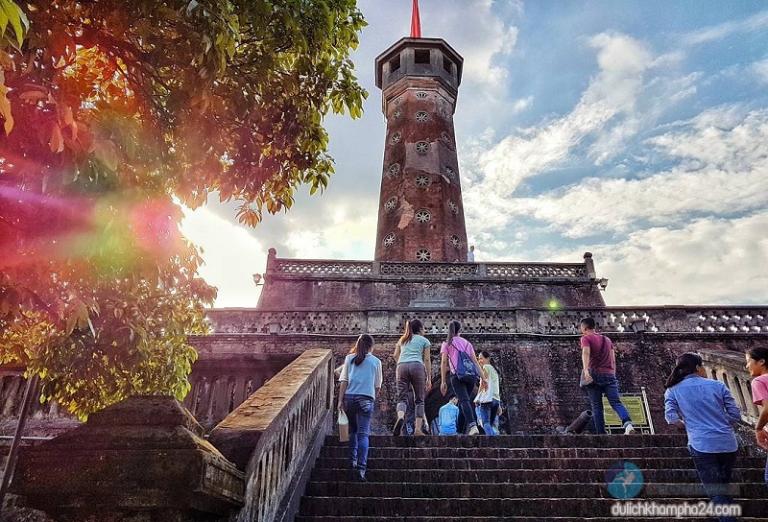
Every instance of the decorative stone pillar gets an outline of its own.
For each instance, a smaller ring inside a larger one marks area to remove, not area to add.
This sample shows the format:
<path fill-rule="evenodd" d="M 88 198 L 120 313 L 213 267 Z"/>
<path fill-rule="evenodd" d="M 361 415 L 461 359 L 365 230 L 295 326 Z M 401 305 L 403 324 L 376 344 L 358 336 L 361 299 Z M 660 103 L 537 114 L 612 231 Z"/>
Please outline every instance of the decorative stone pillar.
<path fill-rule="evenodd" d="M 586 268 L 587 274 L 589 278 L 594 279 L 597 277 L 594 263 L 593 258 L 593 254 L 590 252 L 585 252 L 583 256 Z"/>
<path fill-rule="evenodd" d="M 220 520 L 243 504 L 244 475 L 215 448 L 203 438 L 203 429 L 174 398 L 157 396 L 132 397 L 92 415 L 87 423 L 50 441 L 23 451 L 13 489 L 25 497 L 28 505 L 45 511 L 61 522 L 175 522 Z"/>

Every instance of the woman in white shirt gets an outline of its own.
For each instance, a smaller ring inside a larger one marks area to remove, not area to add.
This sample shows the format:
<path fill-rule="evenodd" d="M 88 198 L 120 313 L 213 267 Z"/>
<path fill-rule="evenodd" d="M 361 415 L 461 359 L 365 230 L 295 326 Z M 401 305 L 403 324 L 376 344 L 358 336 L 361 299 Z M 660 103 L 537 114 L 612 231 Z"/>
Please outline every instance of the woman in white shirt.
<path fill-rule="evenodd" d="M 492 364 L 490 354 L 486 351 L 481 351 L 477 358 L 483 372 L 484 382 L 481 383 L 480 389 L 475 399 L 480 422 L 486 435 L 498 435 L 494 425 L 499 412 L 500 402 L 500 378 L 497 371 Z"/>

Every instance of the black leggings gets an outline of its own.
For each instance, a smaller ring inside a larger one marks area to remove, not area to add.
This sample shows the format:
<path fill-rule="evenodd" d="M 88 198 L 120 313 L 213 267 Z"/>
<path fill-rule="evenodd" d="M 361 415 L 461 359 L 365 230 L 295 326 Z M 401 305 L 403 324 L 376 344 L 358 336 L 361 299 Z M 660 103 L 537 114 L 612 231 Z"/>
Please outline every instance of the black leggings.
<path fill-rule="evenodd" d="M 465 433 L 469 431 L 472 427 L 476 426 L 476 422 L 474 410 L 471 400 L 472 393 L 477 383 L 475 378 L 467 377 L 460 379 L 454 374 L 450 374 L 450 380 L 451 388 L 458 399 L 460 408 L 464 421 L 465 429 Z"/>

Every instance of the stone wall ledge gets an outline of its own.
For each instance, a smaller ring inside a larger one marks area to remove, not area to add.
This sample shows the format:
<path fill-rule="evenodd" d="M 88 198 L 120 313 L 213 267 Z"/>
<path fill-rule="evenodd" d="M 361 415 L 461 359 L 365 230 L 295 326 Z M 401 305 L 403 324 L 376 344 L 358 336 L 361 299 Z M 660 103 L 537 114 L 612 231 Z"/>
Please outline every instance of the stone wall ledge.
<path fill-rule="evenodd" d="M 170 397 L 153 396 L 130 398 L 93 415 L 88 422 L 52 440 L 27 449 L 22 453 L 14 489 L 26 498 L 29 505 L 46 511 L 62 522 L 90 520 L 135 520 L 166 520 L 174 522 L 185 520 L 218 520 L 243 504 L 244 475 L 215 448 L 201 437 L 203 429 L 179 403 Z"/>

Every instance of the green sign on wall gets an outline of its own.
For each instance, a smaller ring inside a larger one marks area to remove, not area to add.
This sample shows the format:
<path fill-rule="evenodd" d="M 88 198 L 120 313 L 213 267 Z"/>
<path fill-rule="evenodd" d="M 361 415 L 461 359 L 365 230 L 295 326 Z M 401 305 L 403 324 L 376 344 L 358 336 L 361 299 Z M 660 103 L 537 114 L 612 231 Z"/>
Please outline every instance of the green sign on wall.
<path fill-rule="evenodd" d="M 630 415 L 633 425 L 637 427 L 648 426 L 648 421 L 642 395 L 639 394 L 635 395 L 621 395 L 621 403 L 626 407 Z M 610 405 L 607 398 L 603 396 L 603 404 L 605 423 L 606 427 L 621 426 L 622 422 Z"/>

